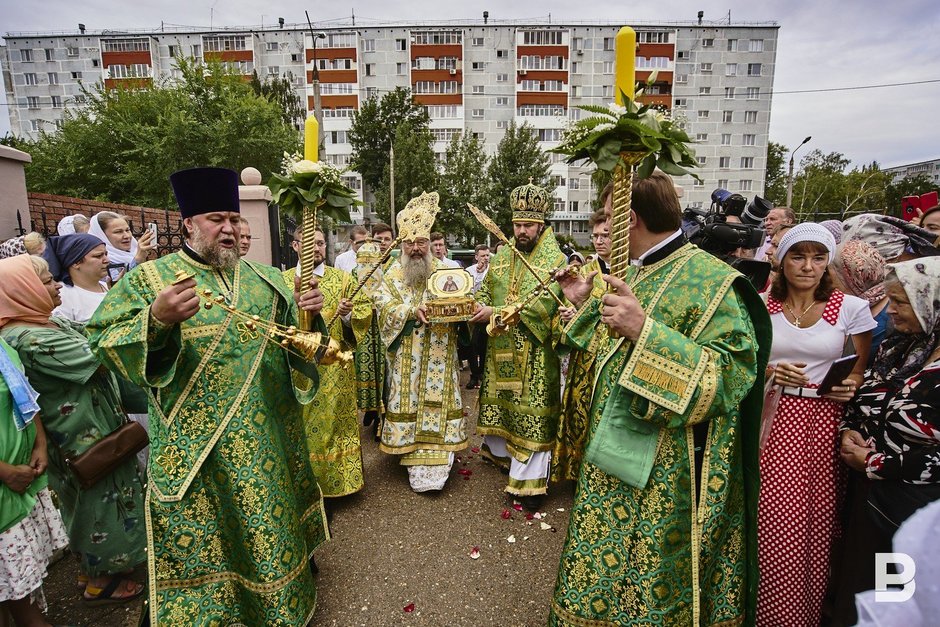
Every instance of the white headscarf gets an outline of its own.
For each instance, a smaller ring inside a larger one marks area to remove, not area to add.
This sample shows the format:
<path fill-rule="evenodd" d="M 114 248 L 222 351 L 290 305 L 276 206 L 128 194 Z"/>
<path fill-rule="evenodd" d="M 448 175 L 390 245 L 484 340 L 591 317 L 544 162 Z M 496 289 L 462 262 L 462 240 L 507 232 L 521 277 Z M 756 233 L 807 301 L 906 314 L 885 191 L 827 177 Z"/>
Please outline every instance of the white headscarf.
<path fill-rule="evenodd" d="M 130 251 L 126 251 L 116 248 L 110 241 L 98 221 L 100 213 L 93 215 L 90 221 L 89 234 L 96 236 L 106 245 L 107 252 L 110 263 L 124 265 L 128 270 L 138 265 L 134 260 L 138 250 L 138 243 L 136 238 L 132 238 Z"/>
<path fill-rule="evenodd" d="M 76 233 L 74 221 L 79 214 L 74 214 L 65 217 L 60 220 L 57 226 L 57 231 L 58 235 L 63 236 Z"/>

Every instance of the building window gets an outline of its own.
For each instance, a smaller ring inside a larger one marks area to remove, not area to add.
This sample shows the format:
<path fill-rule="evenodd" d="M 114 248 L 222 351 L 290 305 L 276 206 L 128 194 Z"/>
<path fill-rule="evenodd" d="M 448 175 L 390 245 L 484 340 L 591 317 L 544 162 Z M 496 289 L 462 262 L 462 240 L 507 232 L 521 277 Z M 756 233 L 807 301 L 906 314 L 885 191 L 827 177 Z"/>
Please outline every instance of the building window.
<path fill-rule="evenodd" d="M 709 117 L 710 112 L 707 110 L 699 110 L 697 114 L 697 116 L 699 120 L 708 119 Z"/>
<path fill-rule="evenodd" d="M 482 119 L 484 116 L 484 109 L 473 109 L 471 112 L 471 117 L 475 119 Z"/>
<path fill-rule="evenodd" d="M 737 76 L 738 66 L 736 63 L 730 63 L 726 65 L 726 69 L 725 76 Z"/>
<path fill-rule="evenodd" d="M 605 37 L 603 40 L 603 51 L 615 51 L 615 37 Z"/>
<path fill-rule="evenodd" d="M 706 95 L 710 95 L 711 91 L 711 87 L 700 87 L 699 90 L 699 95 L 701 96 Z"/>
<path fill-rule="evenodd" d="M 352 33 L 338 33 L 328 35 L 326 40 L 322 47 L 325 48 L 351 48 L 355 46 L 356 40 L 356 34 Z"/>
<path fill-rule="evenodd" d="M 561 105 L 539 104 L 528 104 L 517 107 L 517 115 L 521 117 L 557 116 L 565 116 L 565 107 Z"/>
<path fill-rule="evenodd" d="M 573 37 L 571 40 L 571 45 L 572 49 L 578 52 L 582 51 L 584 46 L 584 41 L 582 37 Z"/>
<path fill-rule="evenodd" d="M 745 123 L 752 124 L 757 123 L 757 119 L 758 113 L 757 111 L 745 111 L 744 120 Z"/>
<path fill-rule="evenodd" d="M 25 85 L 37 85 L 38 83 L 37 74 L 33 73 L 24 73 Z"/>
<path fill-rule="evenodd" d="M 93 67 L 97 68 L 100 66 L 100 62 L 99 59 L 93 59 L 92 62 Z"/>
<path fill-rule="evenodd" d="M 729 180 L 727 179 L 719 179 L 717 185 L 719 188 L 723 189 L 727 189 L 729 185 Z"/>
<path fill-rule="evenodd" d="M 440 119 L 457 118 L 458 108 L 456 105 L 426 105 L 426 109 L 430 118 L 435 119 Z"/>
<path fill-rule="evenodd" d="M 706 157 L 704 156 L 697 156 L 696 159 L 699 166 L 705 166 L 706 164 Z"/>
<path fill-rule="evenodd" d="M 347 95 L 355 93 L 355 85 L 351 83 L 320 83 L 321 94 L 330 95 Z"/>
<path fill-rule="evenodd" d="M 755 100 L 759 99 L 760 93 L 760 87 L 748 87 L 746 92 L 746 96 L 748 100 Z"/>
<path fill-rule="evenodd" d="M 764 41 L 763 39 L 751 39 L 749 42 L 749 52 L 763 52 L 764 46 L 763 47 Z"/>
<path fill-rule="evenodd" d="M 67 47 L 67 57 L 73 58 L 79 56 L 79 51 L 78 47 Z"/>
<path fill-rule="evenodd" d="M 555 142 L 560 141 L 561 137 L 562 129 L 538 129 L 538 141 L 543 142 Z"/>
<path fill-rule="evenodd" d="M 485 93 L 484 90 L 484 86 L 482 85 L 474 85 L 471 89 L 471 93 L 477 95 L 481 95 Z"/>
<path fill-rule="evenodd" d="M 523 34 L 523 44 L 528 45 L 562 45 L 562 31 L 525 31 Z"/>
<path fill-rule="evenodd" d="M 752 187 L 752 180 L 740 180 L 738 187 L 739 191 L 751 191 Z"/>
<path fill-rule="evenodd" d="M 497 82 L 507 82 L 508 80 L 508 74 L 506 73 L 497 73 L 496 78 Z"/>
<path fill-rule="evenodd" d="M 686 74 L 677 74 L 675 78 L 675 82 L 678 84 L 686 84 L 688 81 L 688 75 Z"/>
<path fill-rule="evenodd" d="M 364 52 L 375 52 L 375 39 L 363 39 L 362 42 L 362 47 Z"/>
<path fill-rule="evenodd" d="M 508 106 L 509 102 L 509 101 L 508 97 L 497 97 L 495 100 L 495 106 Z"/>
<path fill-rule="evenodd" d="M 736 39 L 728 39 L 727 44 L 727 50 L 731 52 L 736 52 L 738 48 L 738 40 Z"/>
<path fill-rule="evenodd" d="M 697 133 L 696 137 L 696 141 L 698 141 L 702 142 L 707 141 L 708 137 L 708 133 Z"/>
<path fill-rule="evenodd" d="M 496 128 L 502 130 L 508 128 L 508 121 L 506 120 L 500 120 L 496 122 Z"/>
<path fill-rule="evenodd" d="M 395 51 L 403 51 L 407 50 L 407 39 L 395 39 Z"/>
<path fill-rule="evenodd" d="M 721 136 L 721 145 L 730 145 L 731 143 L 731 134 L 729 133 L 723 133 Z"/>
<path fill-rule="evenodd" d="M 399 62 L 401 63 L 396 63 L 396 71 L 397 75 L 405 75 L 407 71 L 407 64 L 405 63 Z"/>
<path fill-rule="evenodd" d="M 677 55 L 677 59 L 680 60 L 689 60 L 690 58 L 690 51 L 678 51 Z"/>
<path fill-rule="evenodd" d="M 373 63 L 369 63 L 365 64 L 365 76 L 375 76 L 375 64 Z"/>
<path fill-rule="evenodd" d="M 711 73 L 713 68 L 713 64 L 710 62 L 706 62 L 708 63 L 701 63 L 700 66 L 700 72 L 705 73 Z"/>
<path fill-rule="evenodd" d="M 451 142 L 455 137 L 459 137 L 462 131 L 460 128 L 438 128 L 434 129 L 430 129 L 434 140 L 438 142 Z"/>
<path fill-rule="evenodd" d="M 482 62 L 472 62 L 471 66 L 471 70 L 480 72 L 484 71 L 486 65 Z"/>
<path fill-rule="evenodd" d="M 248 50 L 247 36 L 241 35 L 225 35 L 221 36 L 207 36 L 203 37 L 203 42 L 206 51 L 216 52 L 225 51 Z"/>
<path fill-rule="evenodd" d="M 367 99 L 377 97 L 378 92 L 378 88 L 377 87 L 369 86 L 371 87 L 366 87 L 366 95 Z"/>
<path fill-rule="evenodd" d="M 578 205 L 579 205 L 578 201 L 570 200 L 572 201 L 568 201 L 568 211 L 571 212 L 577 212 L 578 210 Z"/>
<path fill-rule="evenodd" d="M 733 112 L 731 111 L 723 111 L 723 123 L 731 123 L 733 120 Z"/>
<path fill-rule="evenodd" d="M 747 76 L 760 76 L 762 68 L 760 63 L 752 63 L 747 65 Z"/>
<path fill-rule="evenodd" d="M 458 31 L 425 31 L 419 32 L 413 34 L 413 43 L 421 45 L 462 44 L 462 33 Z"/>
<path fill-rule="evenodd" d="M 296 53 L 292 54 L 291 55 L 291 61 L 295 63 L 300 62 L 300 55 Z"/>
<path fill-rule="evenodd" d="M 202 49 L 201 45 L 197 44 L 193 44 L 191 47 L 191 56 L 194 58 L 200 58 L 202 54 Z"/>
<path fill-rule="evenodd" d="M 71 78 L 74 80 L 81 80 L 82 76 L 82 73 L 78 71 L 74 71 L 76 72 L 71 72 Z"/>
<path fill-rule="evenodd" d="M 669 67 L 670 59 L 667 57 L 662 56 L 656 57 L 648 57 L 638 56 L 635 60 L 635 67 L 638 69 L 661 69 Z M 613 73 L 613 68 L 611 67 L 611 73 Z"/>
<path fill-rule="evenodd" d="M 58 83 L 58 77 L 57 73 L 53 72 L 49 72 L 48 75 L 48 81 L 50 85 L 57 85 Z"/>
<path fill-rule="evenodd" d="M 613 74 L 614 69 L 614 65 L 613 61 L 604 61 L 602 67 L 602 74 Z"/>
<path fill-rule="evenodd" d="M 317 65 L 320 70 L 346 70 L 354 68 L 352 59 L 317 59 Z"/>
<path fill-rule="evenodd" d="M 32 55 L 32 49 L 20 49 L 21 62 L 33 62 Z"/>
<path fill-rule="evenodd" d="M 612 96 L 612 86 L 610 85 L 603 85 L 602 88 L 602 97 L 607 98 L 611 98 Z"/>
<path fill-rule="evenodd" d="M 109 77 L 114 79 L 137 78 L 143 78 L 150 77 L 150 66 L 143 64 L 132 64 L 130 65 L 113 65 L 108 67 L 108 73 Z"/>
<path fill-rule="evenodd" d="M 30 121 L 31 131 L 36 132 L 40 131 L 40 120 L 32 120 Z"/>
<path fill-rule="evenodd" d="M 570 178 L 568 181 L 568 188 L 573 190 L 577 190 L 580 189 L 580 179 L 576 178 Z"/>
<path fill-rule="evenodd" d="M 269 66 L 268 69 L 268 74 L 274 76 L 278 76 L 280 72 L 280 70 L 278 66 Z"/>
<path fill-rule="evenodd" d="M 646 32 L 641 32 L 637 33 L 637 39 L 638 43 L 669 43 L 669 32 L 656 32 L 648 31 Z"/>
<path fill-rule="evenodd" d="M 279 50 L 279 46 L 278 42 L 265 42 L 265 49 L 266 51 L 275 52 Z"/>
<path fill-rule="evenodd" d="M 55 59 L 54 49 L 46 49 L 44 50 L 45 54 L 45 60 L 48 61 L 54 61 Z"/>
<path fill-rule="evenodd" d="M 119 39 L 102 41 L 102 52 L 113 52 L 150 51 L 149 39 L 137 38 L 132 39 Z M 244 40 L 244 36 L 240 39 Z"/>
<path fill-rule="evenodd" d="M 345 130 L 340 130 L 338 131 L 331 131 L 327 134 L 330 139 L 330 144 L 343 144 L 347 143 L 346 132 Z"/>
<path fill-rule="evenodd" d="M 705 48 L 713 47 L 714 45 L 714 39 L 712 38 L 706 38 L 702 39 L 702 47 Z"/>
<path fill-rule="evenodd" d="M 502 50 L 497 50 L 497 58 L 501 59 L 505 59 L 509 58 L 509 51 L 504 49 L 500 49 Z"/>
<path fill-rule="evenodd" d="M 52 107 L 55 108 L 62 108 L 62 97 L 57 95 L 52 95 L 54 96 L 51 96 Z"/>
<path fill-rule="evenodd" d="M 674 107 L 678 109 L 682 109 L 687 107 L 687 99 L 683 98 L 676 98 Z"/>
<path fill-rule="evenodd" d="M 704 180 L 693 179 L 693 187 L 704 187 L 705 183 Z"/>
<path fill-rule="evenodd" d="M 743 134 L 743 145 L 748 146 L 752 146 L 756 145 L 756 134 Z"/>
<path fill-rule="evenodd" d="M 754 165 L 754 156 L 748 157 L 742 157 L 740 161 L 740 165 L 741 169 L 753 169 Z"/>
<path fill-rule="evenodd" d="M 580 97 L 582 89 L 581 86 L 571 86 L 570 91 L 571 98 L 572 97 Z"/>
<path fill-rule="evenodd" d="M 728 156 L 723 156 L 719 157 L 719 168 L 724 169 L 726 169 L 730 167 L 730 157 Z"/>
<path fill-rule="evenodd" d="M 725 90 L 724 95 L 725 99 L 734 99 L 735 97 L 735 88 L 733 87 L 725 87 Z"/>

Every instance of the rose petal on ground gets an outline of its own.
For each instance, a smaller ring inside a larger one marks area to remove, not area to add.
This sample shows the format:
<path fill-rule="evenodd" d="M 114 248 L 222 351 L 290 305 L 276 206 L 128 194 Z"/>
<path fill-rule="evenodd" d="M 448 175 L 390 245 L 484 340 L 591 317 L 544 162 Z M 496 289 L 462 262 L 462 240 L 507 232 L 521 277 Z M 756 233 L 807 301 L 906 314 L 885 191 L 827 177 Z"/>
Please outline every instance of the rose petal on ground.
<path fill-rule="evenodd" d="M 478 453 L 480 452 L 480 448 L 478 447 L 472 447 L 471 450 L 474 453 Z"/>
<path fill-rule="evenodd" d="M 503 520 L 508 520 L 512 519 L 512 514 L 510 510 L 508 509 L 504 509 L 501 514 L 501 518 L 505 519 Z"/>
<path fill-rule="evenodd" d="M 469 554 L 469 557 L 474 560 L 479 559 L 480 555 L 480 551 L 478 546 L 474 546 Z"/>
<path fill-rule="evenodd" d="M 407 605 L 403 607 L 403 611 L 407 613 L 411 613 L 415 611 L 415 603 L 412 602 Z"/>
<path fill-rule="evenodd" d="M 529 536 L 524 536 L 523 538 L 523 542 L 524 541 L 529 539 Z"/>
<path fill-rule="evenodd" d="M 537 512 L 535 512 L 532 516 L 533 518 L 538 520 L 542 519 L 545 515 L 545 514 Z"/>
<path fill-rule="evenodd" d="M 516 539 L 514 535 L 509 535 L 511 536 L 507 537 L 507 542 L 511 544 L 516 542 Z"/>
<path fill-rule="evenodd" d="M 466 477 L 468 477 L 472 474 L 472 470 L 464 468 L 458 469 L 458 473 Z"/>
<path fill-rule="evenodd" d="M 523 506 L 518 502 L 514 502 L 512 506 L 513 509 L 517 511 L 523 511 Z"/>
<path fill-rule="evenodd" d="M 548 524 L 544 522 L 542 522 L 541 521 L 540 526 L 542 530 L 547 530 L 551 529 L 551 525 Z"/>
<path fill-rule="evenodd" d="M 526 513 L 525 517 L 527 521 L 531 520 L 536 517 L 531 513 Z"/>

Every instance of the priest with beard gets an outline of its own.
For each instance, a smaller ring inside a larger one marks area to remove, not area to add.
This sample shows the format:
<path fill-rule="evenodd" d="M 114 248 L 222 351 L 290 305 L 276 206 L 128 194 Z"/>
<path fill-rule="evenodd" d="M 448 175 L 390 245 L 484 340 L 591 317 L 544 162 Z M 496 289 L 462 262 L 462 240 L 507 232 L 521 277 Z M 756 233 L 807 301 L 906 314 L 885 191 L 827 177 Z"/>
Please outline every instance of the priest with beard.
<path fill-rule="evenodd" d="M 398 217 L 399 232 L 402 236 L 401 257 L 385 272 L 382 284 L 374 298 L 382 342 L 387 347 L 388 397 L 385 420 L 382 428 L 380 450 L 401 457 L 401 464 L 406 466 L 411 487 L 415 492 L 443 490 L 454 461 L 454 452 L 467 448 L 467 428 L 458 381 L 459 367 L 457 359 L 458 336 L 464 344 L 470 339 L 465 323 L 432 323 L 427 319 L 425 303 L 429 296 L 427 285 L 432 272 L 445 266 L 430 253 L 430 219 L 427 227 L 415 227 L 415 213 L 437 211 L 438 193 L 430 193 L 412 199 Z"/>
<path fill-rule="evenodd" d="M 554 342 L 558 311 L 557 302 L 547 293 L 543 293 L 523 308 L 516 324 L 489 339 L 479 400 L 480 408 L 477 431 L 484 436 L 483 454 L 510 474 L 506 492 L 519 498 L 527 509 L 537 510 L 547 489 L 552 448 L 555 442 L 560 411 L 559 361 Z M 549 280 L 554 270 L 566 266 L 566 257 L 560 250 L 551 227 L 545 224 L 544 217 L 553 199 L 543 188 L 530 183 L 512 190 L 510 197 L 514 237 L 509 246 L 500 249 L 490 263 L 490 268 L 475 298 L 481 305 L 471 322 L 484 324 L 505 308 L 525 299 L 538 284 L 536 277 L 528 270 L 515 251 L 523 254 L 542 280 Z M 555 284 L 549 288 L 558 295 L 561 289 Z"/>
<path fill-rule="evenodd" d="M 307 624 L 312 618 L 317 598 L 311 563 L 314 550 L 328 538 L 320 491 L 310 465 L 301 411 L 318 390 L 317 368 L 282 349 L 247 322 L 219 306 L 204 308 L 197 291 L 210 290 L 240 312 L 280 325 L 296 325 L 298 306 L 317 315 L 324 302 L 315 279 L 301 297 L 298 282 L 292 291 L 275 268 L 239 259 L 240 220 L 237 172 L 220 168 L 197 168 L 176 172 L 169 178 L 180 207 L 186 238 L 182 250 L 136 267 L 110 290 L 87 326 L 90 347 L 102 364 L 145 389 L 149 400 L 150 455 L 146 490 L 150 625 L 237 624 Z"/>

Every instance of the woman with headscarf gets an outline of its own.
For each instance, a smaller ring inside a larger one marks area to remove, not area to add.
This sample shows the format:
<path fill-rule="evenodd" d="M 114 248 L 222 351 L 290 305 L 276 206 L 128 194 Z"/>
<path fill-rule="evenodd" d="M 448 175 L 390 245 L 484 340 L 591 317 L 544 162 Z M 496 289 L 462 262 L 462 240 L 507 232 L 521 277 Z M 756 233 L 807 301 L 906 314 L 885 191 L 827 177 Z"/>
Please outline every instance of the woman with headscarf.
<path fill-rule="evenodd" d="M 9 611 L 16 625 L 46 625 L 42 612 L 45 604 L 41 588 L 52 554 L 67 545 L 68 541 L 61 517 L 52 500 L 45 471 L 48 463 L 45 434 L 38 417 L 37 393 L 31 388 L 23 373 L 17 353 L 0 338 L 0 604 Z"/>
<path fill-rule="evenodd" d="M 783 390 L 760 461 L 761 483 L 758 508 L 758 555 L 760 575 L 758 594 L 757 624 L 762 626 L 799 625 L 819 625 L 827 585 L 832 544 L 840 534 L 839 515 L 845 472 L 837 453 L 838 430 L 844 403 L 850 399 L 861 379 L 870 345 L 871 331 L 875 326 L 866 301 L 835 290 L 828 268 L 835 250 L 835 240 L 828 230 L 814 222 L 795 225 L 781 238 L 777 252 L 779 271 L 765 298 L 774 330 L 767 376 Z M 840 358 L 849 337 L 860 359 L 854 372 L 823 397 L 816 392 L 833 360 Z"/>
<path fill-rule="evenodd" d="M 46 246 L 46 240 L 39 232 L 30 232 L 24 235 L 12 238 L 0 244 L 0 259 L 7 258 L 22 254 L 39 255 L 43 254 Z"/>
<path fill-rule="evenodd" d="M 870 311 L 877 325 L 873 331 L 871 349 L 866 367 L 871 366 L 878 348 L 888 331 L 889 319 L 887 308 L 888 299 L 885 289 L 884 282 L 886 271 L 886 262 L 874 246 L 860 240 L 850 240 L 839 248 L 832 265 L 835 278 L 841 287 L 846 293 L 866 300 L 869 304 Z"/>
<path fill-rule="evenodd" d="M 149 252 L 155 248 L 152 234 L 149 230 L 144 232 L 139 241 L 134 237 L 126 219 L 112 212 L 105 211 L 95 214 L 90 221 L 89 234 L 96 236 L 106 245 L 109 262 L 109 277 L 112 283 L 117 281 L 123 274 L 147 260 Z"/>
<path fill-rule="evenodd" d="M 88 218 L 81 214 L 74 214 L 62 218 L 57 225 L 57 232 L 59 236 L 63 236 L 78 233 L 87 233 L 90 227 L 90 222 Z"/>
<path fill-rule="evenodd" d="M 860 214 L 844 220 L 842 242 L 861 240 L 873 245 L 887 262 L 898 262 L 921 257 L 940 255 L 940 238 L 934 233 L 896 217 L 873 214 Z"/>
<path fill-rule="evenodd" d="M 850 524 L 836 606 L 841 612 L 839 624 L 854 624 L 854 593 L 874 587 L 874 553 L 891 551 L 891 541 L 895 531 L 916 510 L 940 498 L 940 305 L 940 257 L 930 257 L 889 265 L 885 284 L 890 303 L 887 308 L 893 323 L 893 332 L 883 341 L 873 366 L 868 370 L 855 398 L 849 405 L 842 423 L 841 458 L 852 469 L 853 497 L 847 508 Z"/>
<path fill-rule="evenodd" d="M 43 256 L 49 264 L 50 270 L 56 281 L 64 283 L 60 293 L 62 303 L 54 310 L 52 314 L 84 325 L 88 322 L 107 292 L 106 280 L 109 261 L 105 245 L 96 237 L 90 234 L 74 234 L 50 238 L 45 252 Z"/>
<path fill-rule="evenodd" d="M 58 495 L 72 550 L 80 556 L 82 573 L 89 577 L 83 597 L 88 603 L 121 602 L 140 596 L 143 587 L 121 575 L 146 559 L 143 493 L 143 484 L 135 458 L 128 458 L 114 471 L 89 488 L 82 488 L 65 462 L 65 458 L 77 456 L 124 423 L 115 378 L 95 359 L 82 332 L 69 321 L 49 316 L 59 301 L 59 287 L 43 259 L 24 255 L 0 261 L 0 337 L 18 352 L 31 385 L 36 389 L 48 440 L 50 483 Z"/>

